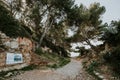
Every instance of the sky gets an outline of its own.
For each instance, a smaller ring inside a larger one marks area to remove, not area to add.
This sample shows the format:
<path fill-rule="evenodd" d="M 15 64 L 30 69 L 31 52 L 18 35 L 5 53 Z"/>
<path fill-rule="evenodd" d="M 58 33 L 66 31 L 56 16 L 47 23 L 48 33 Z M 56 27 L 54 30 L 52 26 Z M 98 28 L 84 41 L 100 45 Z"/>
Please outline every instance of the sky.
<path fill-rule="evenodd" d="M 113 20 L 120 20 L 120 0 L 75 0 L 75 3 L 79 5 L 82 3 L 84 5 L 88 7 L 89 7 L 90 4 L 96 2 L 98 2 L 102 5 L 100 6 L 105 6 L 106 10 L 106 11 L 101 18 L 103 21 L 104 24 L 105 22 L 109 23 Z"/>

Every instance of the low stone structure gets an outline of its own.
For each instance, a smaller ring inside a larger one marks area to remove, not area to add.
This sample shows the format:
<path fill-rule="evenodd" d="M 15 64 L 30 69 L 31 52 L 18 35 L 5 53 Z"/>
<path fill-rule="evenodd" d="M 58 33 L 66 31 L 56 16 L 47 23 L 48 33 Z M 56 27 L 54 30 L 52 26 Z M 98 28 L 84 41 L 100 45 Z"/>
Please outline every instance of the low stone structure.
<path fill-rule="evenodd" d="M 21 66 L 23 64 L 27 64 L 25 66 L 30 64 L 31 60 L 31 56 L 33 45 L 32 41 L 29 39 L 24 37 L 22 38 L 23 37 L 14 38 L 10 38 L 3 33 L 0 32 L 0 37 L 2 45 L 6 48 L 4 48 L 0 46 L 0 71 L 2 71 L 2 69 L 7 68 L 8 71 L 10 69 L 7 67 L 12 67 L 10 68 L 14 69 L 14 66 L 19 66 L 20 65 Z M 17 54 L 18 53 L 22 55 L 23 61 L 22 63 L 7 64 L 6 62 L 7 56 L 8 53 Z"/>
<path fill-rule="evenodd" d="M 1 54 L 0 52 L 0 67 L 5 66 L 6 60 L 6 55 L 3 51 Z"/>

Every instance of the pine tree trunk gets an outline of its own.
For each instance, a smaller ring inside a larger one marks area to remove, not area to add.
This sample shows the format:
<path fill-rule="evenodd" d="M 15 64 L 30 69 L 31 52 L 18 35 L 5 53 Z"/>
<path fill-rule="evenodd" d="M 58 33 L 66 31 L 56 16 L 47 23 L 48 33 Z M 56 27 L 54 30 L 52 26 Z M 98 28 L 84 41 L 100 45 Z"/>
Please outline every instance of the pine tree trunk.
<path fill-rule="evenodd" d="M 49 27 L 48 28 L 48 24 L 46 23 L 47 26 L 46 26 L 44 31 L 39 41 L 39 43 L 38 47 L 40 47 L 42 43 L 43 39 L 45 36 L 47 32 L 47 30 L 48 32 L 51 27 L 53 23 L 53 20 L 52 20 Z"/>

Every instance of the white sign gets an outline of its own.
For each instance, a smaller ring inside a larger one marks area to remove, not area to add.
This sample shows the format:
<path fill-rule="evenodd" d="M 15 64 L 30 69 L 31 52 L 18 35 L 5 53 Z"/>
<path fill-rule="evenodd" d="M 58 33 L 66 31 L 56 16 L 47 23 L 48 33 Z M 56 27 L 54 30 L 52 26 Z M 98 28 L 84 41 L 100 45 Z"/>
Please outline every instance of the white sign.
<path fill-rule="evenodd" d="M 23 58 L 22 54 L 18 53 L 7 53 L 6 62 L 6 64 L 12 64 L 23 63 Z"/>

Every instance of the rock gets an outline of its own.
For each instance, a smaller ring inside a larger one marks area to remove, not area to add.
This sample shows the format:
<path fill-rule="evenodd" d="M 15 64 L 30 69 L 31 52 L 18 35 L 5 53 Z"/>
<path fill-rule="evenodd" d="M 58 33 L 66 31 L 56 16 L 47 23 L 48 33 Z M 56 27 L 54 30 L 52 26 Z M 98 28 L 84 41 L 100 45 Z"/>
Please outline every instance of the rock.
<path fill-rule="evenodd" d="M 10 72 L 6 75 L 5 76 L 5 77 L 9 77 L 13 75 L 13 74 L 14 73 Z"/>
<path fill-rule="evenodd" d="M 102 80 L 106 80 L 108 79 L 104 79 Z"/>
<path fill-rule="evenodd" d="M 97 72 L 94 74 L 99 75 L 101 74 Z"/>
<path fill-rule="evenodd" d="M 99 74 L 99 78 L 104 79 L 104 76 L 100 75 Z"/>

